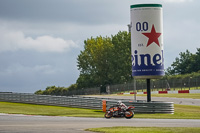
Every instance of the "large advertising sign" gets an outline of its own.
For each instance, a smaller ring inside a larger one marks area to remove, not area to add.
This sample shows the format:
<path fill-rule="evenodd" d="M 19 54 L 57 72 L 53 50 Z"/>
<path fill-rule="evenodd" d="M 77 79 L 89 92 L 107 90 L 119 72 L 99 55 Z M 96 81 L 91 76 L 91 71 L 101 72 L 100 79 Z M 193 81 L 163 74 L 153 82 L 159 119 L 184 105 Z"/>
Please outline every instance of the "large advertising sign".
<path fill-rule="evenodd" d="M 164 67 L 163 46 L 163 20 L 162 5 L 160 4 L 138 4 L 136 5 L 131 5 L 131 41 L 132 63 L 132 76 L 135 78 L 146 78 L 144 79 L 159 78 L 163 76 L 164 76 Z"/>

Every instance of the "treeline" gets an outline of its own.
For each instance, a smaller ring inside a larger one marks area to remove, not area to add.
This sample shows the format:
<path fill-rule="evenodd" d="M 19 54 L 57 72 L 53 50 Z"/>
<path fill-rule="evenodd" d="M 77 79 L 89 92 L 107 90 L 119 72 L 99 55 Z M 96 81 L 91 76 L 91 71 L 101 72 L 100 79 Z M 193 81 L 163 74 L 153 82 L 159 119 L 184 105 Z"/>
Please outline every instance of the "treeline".
<path fill-rule="evenodd" d="M 75 90 L 80 91 L 77 88 L 76 84 L 74 84 L 67 88 L 66 87 L 62 87 L 50 86 L 48 87 L 44 90 L 39 90 L 35 92 L 35 94 L 42 95 L 53 95 L 62 96 L 66 96 L 70 91 Z M 172 80 L 176 81 L 180 79 L 184 81 L 188 81 L 193 80 L 200 79 L 200 71 L 196 72 L 194 72 L 189 74 L 177 75 L 166 76 L 166 74 L 161 80 L 163 80 L 172 81 Z M 146 82 L 145 80 L 144 80 L 137 80 L 137 83 L 143 83 L 145 86 Z M 160 80 L 159 79 L 158 78 L 157 80 L 154 81 Z M 199 80 L 198 81 L 199 83 Z M 170 85 L 171 87 L 171 84 Z"/>
<path fill-rule="evenodd" d="M 163 79 L 170 80 L 183 79 L 181 80 L 193 79 L 197 79 L 198 78 L 199 80 L 200 76 L 200 69 L 198 72 L 194 72 L 186 74 L 171 75 L 165 75 L 163 78 Z"/>
<path fill-rule="evenodd" d="M 93 87 L 101 87 L 101 91 L 105 91 L 106 87 L 106 85 L 117 84 L 131 81 L 131 46 L 131 34 L 125 31 L 121 32 L 121 31 L 116 34 L 117 35 L 113 35 L 110 37 L 105 37 L 99 36 L 95 38 L 91 37 L 84 41 L 84 50 L 79 52 L 81 53 L 78 56 L 77 61 L 78 65 L 77 66 L 80 71 L 80 74 L 75 84 L 67 88 L 63 87 L 59 87 L 53 86 L 47 87 L 46 90 L 42 91 L 43 90 L 39 90 L 34 94 L 53 95 L 65 95 L 68 91 L 77 89 L 81 89 Z"/>
<path fill-rule="evenodd" d="M 58 95 L 63 96 L 67 95 L 68 92 L 74 90 L 78 89 L 77 88 L 76 84 L 73 84 L 67 88 L 65 87 L 59 87 L 53 86 L 49 86 L 44 90 L 39 90 L 35 92 L 35 94 L 42 95 Z"/>
<path fill-rule="evenodd" d="M 171 67 L 167 68 L 167 72 L 165 73 L 169 76 L 170 75 L 176 75 L 189 74 L 191 73 L 200 71 L 200 48 L 197 48 L 197 52 L 194 54 L 190 52 L 188 51 L 190 50 L 186 50 L 186 52 L 182 52 L 178 55 L 181 57 L 176 57 L 174 62 L 172 63 Z"/>
<path fill-rule="evenodd" d="M 78 66 L 78 70 L 80 70 L 80 74 L 78 79 L 77 80 L 76 84 L 78 89 L 82 88 L 95 87 L 100 87 L 105 88 L 106 85 L 110 84 L 123 83 L 131 80 L 131 34 L 125 31 L 123 32 L 119 32 L 115 35 L 113 35 L 110 37 L 104 37 L 100 36 L 95 38 L 91 37 L 91 38 L 84 41 L 84 49 L 78 56 L 77 60 Z"/>
<path fill-rule="evenodd" d="M 123 32 L 119 31 L 116 35 L 112 35 L 111 37 L 105 37 L 99 36 L 95 38 L 92 37 L 84 41 L 84 50 L 80 52 L 77 58 L 77 64 L 78 70 L 80 70 L 80 74 L 75 84 L 68 87 L 59 87 L 53 86 L 47 87 L 45 91 L 40 90 L 36 91 L 35 94 L 52 95 L 64 95 L 71 90 L 75 90 L 94 87 L 100 87 L 104 92 L 107 85 L 118 84 L 122 84 L 126 82 L 132 82 L 131 69 L 131 34 L 125 31 Z M 182 52 L 178 55 L 181 57 L 176 57 L 175 60 L 170 67 L 166 69 L 166 75 L 162 78 L 167 79 L 186 78 L 195 77 L 200 77 L 200 48 L 197 48 L 197 52 L 194 54 L 186 50 L 186 52 Z"/>

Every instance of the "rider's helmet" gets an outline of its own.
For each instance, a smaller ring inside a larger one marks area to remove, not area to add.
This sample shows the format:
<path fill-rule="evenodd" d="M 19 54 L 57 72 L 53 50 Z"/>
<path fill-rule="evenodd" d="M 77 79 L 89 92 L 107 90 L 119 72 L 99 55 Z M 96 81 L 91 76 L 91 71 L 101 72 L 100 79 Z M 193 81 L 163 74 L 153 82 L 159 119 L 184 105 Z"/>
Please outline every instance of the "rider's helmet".
<path fill-rule="evenodd" d="M 117 105 L 119 105 L 123 102 L 121 101 L 119 101 L 118 100 Z"/>

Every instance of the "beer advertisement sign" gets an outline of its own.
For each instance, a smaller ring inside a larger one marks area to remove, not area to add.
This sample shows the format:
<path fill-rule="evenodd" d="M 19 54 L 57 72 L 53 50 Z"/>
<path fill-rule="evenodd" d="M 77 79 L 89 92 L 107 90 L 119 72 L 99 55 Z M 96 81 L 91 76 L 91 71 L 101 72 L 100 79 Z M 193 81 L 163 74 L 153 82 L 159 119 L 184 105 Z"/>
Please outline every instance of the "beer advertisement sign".
<path fill-rule="evenodd" d="M 157 78 L 164 76 L 164 67 L 163 46 L 163 18 L 162 5 L 160 4 L 138 4 L 136 5 L 131 5 L 131 37 L 132 67 L 132 76 L 135 78 L 144 78 L 148 79 Z"/>

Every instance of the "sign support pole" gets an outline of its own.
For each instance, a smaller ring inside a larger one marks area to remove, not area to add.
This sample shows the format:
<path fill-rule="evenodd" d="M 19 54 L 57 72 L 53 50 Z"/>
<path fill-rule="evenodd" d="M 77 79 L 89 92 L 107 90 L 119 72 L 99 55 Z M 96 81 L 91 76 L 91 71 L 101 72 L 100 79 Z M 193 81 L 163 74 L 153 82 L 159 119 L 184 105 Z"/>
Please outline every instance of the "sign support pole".
<path fill-rule="evenodd" d="M 147 83 L 147 102 L 151 102 L 151 94 L 150 83 L 150 79 L 146 79 Z"/>
<path fill-rule="evenodd" d="M 136 79 L 134 77 L 134 99 L 136 102 L 136 92 L 137 94 L 136 89 Z"/>

